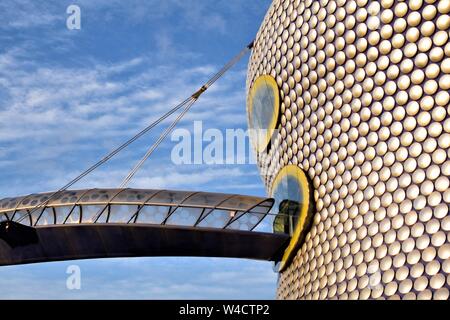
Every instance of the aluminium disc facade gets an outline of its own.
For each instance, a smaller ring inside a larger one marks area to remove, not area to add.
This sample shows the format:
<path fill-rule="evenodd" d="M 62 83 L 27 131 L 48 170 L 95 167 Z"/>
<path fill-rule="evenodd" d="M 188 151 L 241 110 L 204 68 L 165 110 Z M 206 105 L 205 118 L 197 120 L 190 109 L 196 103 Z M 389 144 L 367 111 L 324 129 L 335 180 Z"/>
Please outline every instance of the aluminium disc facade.
<path fill-rule="evenodd" d="M 450 0 L 373 1 L 361 0 L 275 0 L 270 7 L 257 36 L 249 67 L 247 84 L 249 95 L 259 76 L 270 76 L 276 81 L 280 94 L 279 115 L 274 129 L 279 131 L 263 152 L 258 152 L 258 164 L 268 192 L 272 194 L 273 184 L 284 167 L 296 166 L 306 173 L 312 186 L 315 206 L 311 221 L 291 263 L 279 275 L 278 298 L 286 299 L 449 299 L 450 281 L 450 188 L 450 108 L 449 104 L 450 74 Z"/>

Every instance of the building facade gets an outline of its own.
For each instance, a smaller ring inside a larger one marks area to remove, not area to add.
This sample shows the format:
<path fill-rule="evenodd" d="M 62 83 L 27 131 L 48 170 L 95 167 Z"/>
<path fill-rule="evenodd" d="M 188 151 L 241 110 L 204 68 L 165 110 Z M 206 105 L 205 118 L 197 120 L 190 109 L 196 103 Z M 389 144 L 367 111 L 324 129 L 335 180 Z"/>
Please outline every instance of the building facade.
<path fill-rule="evenodd" d="M 248 119 L 250 128 L 264 130 L 252 139 L 258 158 L 258 165 L 269 195 L 275 197 L 280 212 L 285 214 L 273 224 L 276 231 L 292 233 L 292 242 L 280 268 L 278 299 L 448 299 L 450 286 L 450 188 L 450 95 L 450 0 L 377 1 L 359 0 L 275 0 L 270 7 L 258 32 L 248 70 Z"/>

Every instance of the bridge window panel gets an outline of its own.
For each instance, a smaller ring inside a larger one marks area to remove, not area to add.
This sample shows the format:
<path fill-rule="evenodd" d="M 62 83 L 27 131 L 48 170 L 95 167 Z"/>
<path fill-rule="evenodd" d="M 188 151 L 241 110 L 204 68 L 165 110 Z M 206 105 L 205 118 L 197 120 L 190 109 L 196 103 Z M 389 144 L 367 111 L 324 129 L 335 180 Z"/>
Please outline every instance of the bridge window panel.
<path fill-rule="evenodd" d="M 224 228 L 230 220 L 238 214 L 236 211 L 220 210 L 214 210 L 206 216 L 198 225 L 199 227 L 218 228 Z"/>
<path fill-rule="evenodd" d="M 250 210 L 250 211 L 254 212 L 263 213 L 265 212 L 269 212 L 273 206 L 274 202 L 274 200 L 272 199 L 270 199 L 266 201 L 262 203 L 261 203 L 257 206 Z"/>
<path fill-rule="evenodd" d="M 118 204 L 120 203 L 124 203 L 131 202 L 127 199 L 133 199 L 133 196 L 128 193 L 127 190 L 128 189 L 124 189 L 120 191 L 114 196 L 113 201 L 113 202 Z"/>
<path fill-rule="evenodd" d="M 86 204 L 95 204 L 104 203 L 105 201 L 100 200 L 102 195 L 100 194 L 101 190 L 97 189 L 92 189 L 84 192 L 81 197 L 78 201 L 78 203 L 83 205 Z M 106 200 L 107 201 L 110 199 Z"/>
<path fill-rule="evenodd" d="M 193 226 L 200 217 L 201 213 L 202 215 L 203 208 L 191 208 L 179 207 L 169 218 L 166 223 L 166 224 L 170 225 Z"/>
<path fill-rule="evenodd" d="M 247 214 L 247 211 L 239 211 L 237 212 L 236 212 L 230 215 L 230 219 L 227 224 L 227 228 L 229 228 L 229 225 L 234 221 L 240 218 L 242 215 Z"/>
<path fill-rule="evenodd" d="M 2 211 L 4 212 L 0 213 L 0 217 L 5 216 L 8 221 L 9 218 L 9 220 L 13 217 L 15 210 L 10 210 L 12 211 Z M 1 222 L 1 218 L 0 220 Z"/>
<path fill-rule="evenodd" d="M 8 198 L 1 200 L 0 201 L 0 208 L 3 212 L 4 209 L 5 211 L 9 209 L 12 210 L 14 210 L 23 198 L 23 197 L 21 198 Z"/>
<path fill-rule="evenodd" d="M 40 216 L 43 212 L 44 210 L 43 208 L 39 208 L 39 209 L 30 210 L 31 220 L 32 225 L 35 226 Z"/>
<path fill-rule="evenodd" d="M 25 199 L 26 205 L 23 206 L 27 207 L 35 207 L 40 206 L 40 205 L 45 203 L 51 199 L 52 193 L 47 193 L 43 194 L 38 194 L 32 195 L 28 197 Z"/>
<path fill-rule="evenodd" d="M 274 217 L 272 216 L 265 216 L 258 225 L 252 229 L 252 231 L 259 232 L 267 232 L 272 233 L 273 231 L 273 225 Z"/>
<path fill-rule="evenodd" d="M 110 201 L 111 199 L 114 195 L 111 191 L 107 190 L 97 190 L 97 192 L 91 196 L 91 200 L 96 201 L 103 203 Z"/>
<path fill-rule="evenodd" d="M 148 203 L 161 204 L 168 204 L 177 205 L 181 203 L 189 194 L 190 193 L 178 191 L 163 191 L 158 193 L 147 202 Z"/>
<path fill-rule="evenodd" d="M 139 211 L 136 223 L 149 224 L 161 224 L 166 218 L 169 212 L 170 207 L 166 206 L 156 206 L 148 205 L 146 206 L 145 206 Z"/>
<path fill-rule="evenodd" d="M 266 214 L 270 211 L 271 207 L 258 206 L 253 208 L 252 209 L 248 211 L 254 213 L 259 213 Z"/>
<path fill-rule="evenodd" d="M 6 198 L 1 200 L 0 201 L 0 209 L 4 210 L 11 209 L 10 202 L 10 198 Z"/>
<path fill-rule="evenodd" d="M 31 221 L 29 213 L 27 210 L 20 210 L 14 213 L 13 221 L 18 222 L 25 225 L 30 226 L 31 226 Z"/>
<path fill-rule="evenodd" d="M 17 202 L 19 203 L 18 208 L 21 208 L 29 206 L 30 202 L 31 202 L 31 198 L 30 197 L 32 196 L 25 196 L 27 197 L 23 197 Z"/>
<path fill-rule="evenodd" d="M 62 192 L 49 202 L 49 204 L 54 205 L 66 205 L 68 206 L 72 204 L 73 206 L 78 201 L 85 191 L 81 190 L 75 190 L 73 191 L 66 191 Z"/>
<path fill-rule="evenodd" d="M 201 207 L 205 206 L 209 206 L 214 207 L 220 204 L 226 200 L 230 197 L 230 195 L 215 193 L 199 193 L 193 195 L 184 201 L 183 204 L 188 205 Z"/>
<path fill-rule="evenodd" d="M 144 204 L 147 200 L 151 199 L 153 196 L 159 192 L 159 190 L 137 190 L 138 192 L 137 196 L 136 196 L 140 204 Z"/>
<path fill-rule="evenodd" d="M 102 213 L 106 206 L 102 205 L 83 205 L 82 208 L 82 223 L 93 223 L 98 216 Z"/>
<path fill-rule="evenodd" d="M 142 204 L 153 194 L 157 191 L 151 190 L 139 190 L 127 189 L 117 194 L 117 195 L 113 200 L 114 203 L 125 203 Z"/>
<path fill-rule="evenodd" d="M 249 212 L 244 214 L 239 217 L 226 228 L 229 229 L 238 230 L 249 231 L 251 230 L 264 218 L 265 214 L 251 213 Z"/>
<path fill-rule="evenodd" d="M 132 216 L 134 216 L 138 209 L 138 205 L 111 205 L 110 210 L 110 214 L 109 218 L 108 223 L 126 223 L 130 220 Z"/>
<path fill-rule="evenodd" d="M 52 208 L 46 208 L 43 212 L 39 219 L 35 225 L 51 225 L 55 224 L 55 216 Z"/>
<path fill-rule="evenodd" d="M 49 192 L 45 193 L 37 194 L 30 197 L 32 197 L 29 201 L 31 206 L 38 206 L 45 203 L 47 206 L 47 204 L 51 204 L 54 199 L 52 198 L 54 197 L 58 197 L 52 192 Z M 28 199 L 26 199 L 25 202 L 28 202 Z"/>
<path fill-rule="evenodd" d="M 6 221 L 10 219 L 9 218 L 7 214 L 5 213 L 1 214 L 0 215 L 0 222 Z"/>
<path fill-rule="evenodd" d="M 235 208 L 238 210 L 245 211 L 249 210 L 261 201 L 261 199 L 256 197 L 238 196 L 234 196 L 221 203 L 220 206 L 222 208 Z"/>
<path fill-rule="evenodd" d="M 124 191 L 124 189 L 121 189 L 118 188 L 114 189 L 97 189 L 96 192 L 97 190 L 96 194 L 99 195 L 100 199 L 102 202 L 106 202 L 113 201 L 115 197 L 117 197 L 118 194 Z"/>
<path fill-rule="evenodd" d="M 251 140 L 257 151 L 262 152 L 266 149 L 269 144 L 273 132 L 277 127 L 279 123 L 280 99 L 280 91 L 275 79 L 269 75 L 262 75 L 256 79 L 250 91 L 248 102 L 249 126 L 251 130 Z"/>
<path fill-rule="evenodd" d="M 80 206 L 75 206 L 73 210 L 68 217 L 66 222 L 64 223 L 69 224 L 79 224 L 80 222 L 81 215 L 80 214 Z"/>
<path fill-rule="evenodd" d="M 95 222 L 96 223 L 100 223 L 100 224 L 109 222 L 108 221 L 109 209 L 108 207 L 110 206 L 106 206 L 105 208 L 98 218 Z"/>
<path fill-rule="evenodd" d="M 61 207 L 55 207 L 56 217 L 56 224 L 63 224 L 73 207 L 74 206 L 63 206 Z"/>
<path fill-rule="evenodd" d="M 94 203 L 105 202 L 101 200 L 100 201 L 101 197 L 100 190 L 96 189 L 92 189 L 84 193 L 81 198 L 78 202 L 79 204 L 83 204 Z"/>

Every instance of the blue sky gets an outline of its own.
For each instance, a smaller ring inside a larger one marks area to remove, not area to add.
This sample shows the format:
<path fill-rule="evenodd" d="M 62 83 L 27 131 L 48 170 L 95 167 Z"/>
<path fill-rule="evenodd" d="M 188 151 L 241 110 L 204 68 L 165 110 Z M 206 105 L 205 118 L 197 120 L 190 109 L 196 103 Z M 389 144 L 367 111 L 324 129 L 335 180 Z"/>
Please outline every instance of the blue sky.
<path fill-rule="evenodd" d="M 0 198 L 57 189 L 116 146 L 188 96 L 254 37 L 269 5 L 270 0 L 187 0 L 141 1 L 97 0 L 65 1 L 1 0 L 0 8 Z M 227 259 L 159 258 L 139 258 L 53 263 L 0 268 L 0 298 L 122 298 L 230 299 L 253 298 L 274 299 L 277 278 L 270 263 Z M 170 153 L 175 143 L 167 140 L 131 183 L 130 187 L 213 191 L 264 196 L 265 191 L 255 165 L 175 165 L 170 162 Z M 203 127 L 225 129 L 246 128 L 245 101 L 246 57 L 198 102 L 180 126 L 192 130 L 194 120 L 203 121 Z M 117 187 L 135 162 L 140 158 L 156 136 L 157 131 L 138 142 L 100 170 L 77 184 L 76 188 L 103 187 Z M 66 267 L 72 264 L 80 265 L 82 272 L 82 289 L 77 291 L 66 290 Z M 72 3 L 81 7 L 81 30 L 67 30 L 66 25 L 66 9 Z"/>

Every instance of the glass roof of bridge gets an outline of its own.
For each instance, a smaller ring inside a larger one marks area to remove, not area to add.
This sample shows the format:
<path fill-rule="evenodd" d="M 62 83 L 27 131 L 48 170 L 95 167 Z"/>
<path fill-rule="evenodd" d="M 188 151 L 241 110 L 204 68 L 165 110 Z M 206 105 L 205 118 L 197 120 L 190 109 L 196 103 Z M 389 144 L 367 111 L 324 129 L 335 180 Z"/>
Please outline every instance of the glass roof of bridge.
<path fill-rule="evenodd" d="M 273 205 L 273 199 L 249 196 L 215 193 L 159 190 L 124 189 L 91 189 L 83 190 L 64 191 L 56 194 L 52 193 L 34 194 L 21 197 L 0 200 L 0 222 L 6 220 L 13 220 L 27 225 L 36 226 L 89 223 L 122 223 L 175 225 L 193 227 L 207 227 L 250 231 L 255 229 L 269 212 Z"/>

